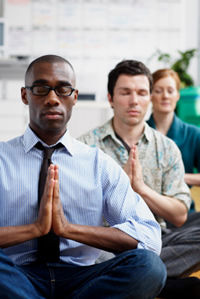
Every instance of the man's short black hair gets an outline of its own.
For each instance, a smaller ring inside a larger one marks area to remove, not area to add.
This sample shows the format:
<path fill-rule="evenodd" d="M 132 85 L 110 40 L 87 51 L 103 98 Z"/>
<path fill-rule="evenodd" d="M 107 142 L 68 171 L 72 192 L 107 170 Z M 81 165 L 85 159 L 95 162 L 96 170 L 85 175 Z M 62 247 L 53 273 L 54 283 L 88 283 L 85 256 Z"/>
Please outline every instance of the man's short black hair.
<path fill-rule="evenodd" d="M 152 92 L 153 82 L 152 76 L 150 71 L 142 62 L 133 60 L 123 60 L 117 64 L 113 70 L 112 69 L 108 75 L 108 86 L 107 84 L 109 94 L 113 97 L 113 91 L 117 80 L 120 75 L 123 74 L 134 76 L 139 75 L 144 75 L 148 78 L 149 82 L 150 89 L 150 93 Z"/>
<path fill-rule="evenodd" d="M 27 78 L 27 77 L 32 69 L 33 66 L 39 63 L 45 63 L 43 62 L 52 63 L 66 63 L 70 66 L 73 71 L 74 71 L 73 67 L 69 61 L 60 56 L 49 54 L 47 55 L 45 55 L 37 58 L 30 63 L 26 71 L 25 76 L 25 82 Z"/>

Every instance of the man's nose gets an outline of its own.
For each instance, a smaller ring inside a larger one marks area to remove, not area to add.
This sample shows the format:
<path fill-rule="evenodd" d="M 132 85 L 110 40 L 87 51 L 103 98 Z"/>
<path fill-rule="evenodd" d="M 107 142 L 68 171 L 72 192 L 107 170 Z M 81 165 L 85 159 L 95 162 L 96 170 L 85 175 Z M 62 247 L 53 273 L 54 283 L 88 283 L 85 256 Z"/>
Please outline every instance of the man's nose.
<path fill-rule="evenodd" d="M 47 96 L 46 97 L 45 104 L 49 104 L 49 105 L 53 106 L 57 105 L 56 106 L 60 104 L 60 99 L 58 95 L 56 94 L 54 90 L 50 90 Z"/>
<path fill-rule="evenodd" d="M 136 104 L 134 103 L 138 103 L 138 97 L 136 92 L 132 92 L 130 98 L 130 102 Z"/>

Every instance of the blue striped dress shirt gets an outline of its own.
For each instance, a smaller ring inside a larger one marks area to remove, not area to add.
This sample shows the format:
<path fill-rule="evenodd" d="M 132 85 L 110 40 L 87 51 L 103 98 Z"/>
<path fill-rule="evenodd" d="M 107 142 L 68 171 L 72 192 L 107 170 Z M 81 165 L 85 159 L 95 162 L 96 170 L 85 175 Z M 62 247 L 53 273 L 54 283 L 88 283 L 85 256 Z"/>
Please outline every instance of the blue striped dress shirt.
<path fill-rule="evenodd" d="M 60 196 L 65 215 L 69 222 L 85 225 L 102 226 L 103 215 L 109 225 L 121 230 L 139 241 L 138 248 L 149 249 L 159 254 L 161 249 L 161 233 L 159 224 L 155 220 L 153 215 L 141 197 L 133 191 L 129 183 L 128 177 L 122 169 L 114 160 L 97 148 L 92 148 L 75 139 L 71 138 L 68 130 L 60 140 L 64 147 L 55 151 L 52 156 L 52 163 L 59 165 L 59 174 Z M 1 213 L 0 220 L 0 227 L 31 224 L 37 219 L 38 211 L 38 182 L 40 169 L 43 157 L 43 152 L 34 147 L 39 140 L 29 126 L 23 135 L 7 142 L 0 142 L 0 209 Z M 100 250 L 75 241 L 61 238 L 60 247 L 60 257 L 62 261 L 69 263 L 80 265 L 88 265 L 93 264 L 96 259 L 100 254 Z M 36 261 L 37 253 L 37 238 L 14 246 L 9 247 L 3 250 L 16 264 L 23 265 Z"/>

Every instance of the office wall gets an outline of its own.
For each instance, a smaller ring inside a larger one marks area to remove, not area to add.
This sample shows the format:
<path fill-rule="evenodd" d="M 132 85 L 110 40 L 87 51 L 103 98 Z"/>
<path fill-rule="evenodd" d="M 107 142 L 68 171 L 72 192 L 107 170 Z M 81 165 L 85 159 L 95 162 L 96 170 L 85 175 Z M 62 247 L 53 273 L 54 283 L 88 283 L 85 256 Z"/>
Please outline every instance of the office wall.
<path fill-rule="evenodd" d="M 188 1 L 185 1 L 185 20 L 183 29 L 185 33 L 185 49 L 190 49 L 195 48 L 199 49 L 200 43 L 200 31 L 199 33 L 200 25 L 200 21 L 199 17 L 200 13 L 200 4 L 198 0 L 192 0 Z M 194 77 L 195 83 L 196 85 L 200 85 L 200 59 L 199 52 L 195 57 L 195 58 L 191 60 L 191 64 L 189 68 L 189 73 Z"/>
<path fill-rule="evenodd" d="M 28 110 L 20 101 L 20 88 L 23 84 L 23 78 L 26 67 L 31 60 L 40 55 L 51 53 L 61 55 L 70 60 L 76 70 L 77 78 L 77 86 L 81 94 L 95 94 L 95 102 L 82 102 L 78 104 L 72 119 L 72 133 L 75 137 L 92 126 L 100 124 L 113 113 L 106 102 L 106 93 L 107 75 L 109 71 L 118 62 L 123 59 L 135 59 L 143 61 L 152 71 L 162 66 L 155 57 L 150 59 L 157 49 L 171 54 L 176 58 L 178 50 L 185 50 L 198 46 L 198 39 L 197 22 L 198 18 L 198 0 L 99 0 L 17 0 L 0 0 L 0 8 L 4 9 L 0 14 L 5 20 L 7 36 L 5 50 L 0 57 L 0 99 L 1 103 L 0 120 L 0 139 L 6 139 L 19 132 L 23 132 L 28 120 Z M 197 60 L 191 67 L 191 72 L 197 82 L 198 65 Z M 93 122 L 91 115 L 96 115 Z M 13 110 L 9 112 L 11 105 Z M 80 125 L 81 131 L 77 129 Z"/>
<path fill-rule="evenodd" d="M 11 57 L 28 57 L 30 60 L 40 55 L 48 53 L 53 53 L 61 55 L 69 59 L 75 67 L 77 74 L 77 82 L 82 93 L 95 93 L 97 102 L 105 99 L 107 73 L 117 62 L 125 58 L 132 58 L 140 60 L 148 64 L 153 69 L 157 68 L 158 64 L 156 59 L 149 61 L 149 59 L 157 49 L 176 55 L 177 49 L 184 50 L 186 47 L 186 30 L 188 1 L 182 0 L 96 0 L 51 0 L 47 1 L 43 0 L 4 0 L 4 15 L 7 22 L 7 32 L 8 32 L 6 56 Z"/>

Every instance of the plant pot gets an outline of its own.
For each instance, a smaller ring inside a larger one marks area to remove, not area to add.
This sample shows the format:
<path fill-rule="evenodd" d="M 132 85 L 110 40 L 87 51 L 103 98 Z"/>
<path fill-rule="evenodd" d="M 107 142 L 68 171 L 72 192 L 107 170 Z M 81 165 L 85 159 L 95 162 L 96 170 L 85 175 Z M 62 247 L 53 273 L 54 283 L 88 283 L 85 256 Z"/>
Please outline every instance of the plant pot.
<path fill-rule="evenodd" d="M 180 99 L 177 104 L 176 111 L 177 116 L 182 120 L 185 122 L 196 125 L 200 127 L 200 86 L 193 86 L 185 88 L 184 88 L 180 90 Z"/>

